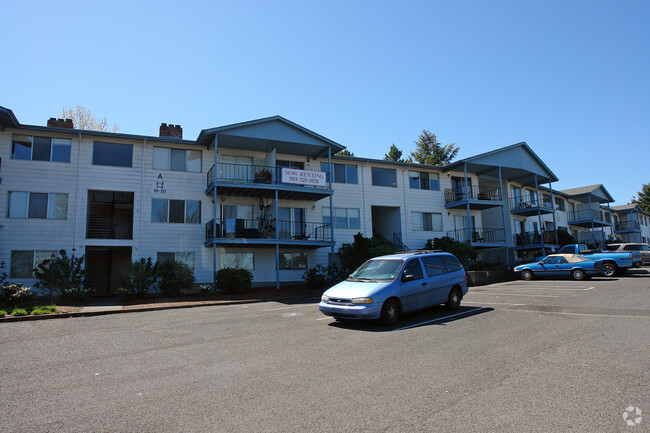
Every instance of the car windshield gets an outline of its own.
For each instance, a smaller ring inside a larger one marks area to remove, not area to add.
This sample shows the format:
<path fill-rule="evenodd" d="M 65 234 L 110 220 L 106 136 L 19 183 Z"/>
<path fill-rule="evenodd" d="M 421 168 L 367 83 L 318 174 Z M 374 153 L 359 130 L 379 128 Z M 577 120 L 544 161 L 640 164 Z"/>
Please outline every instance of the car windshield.
<path fill-rule="evenodd" d="M 356 280 L 394 280 L 397 276 L 404 263 L 404 260 L 388 259 L 380 259 L 378 260 L 370 260 L 366 262 L 350 275 L 349 279 Z"/>

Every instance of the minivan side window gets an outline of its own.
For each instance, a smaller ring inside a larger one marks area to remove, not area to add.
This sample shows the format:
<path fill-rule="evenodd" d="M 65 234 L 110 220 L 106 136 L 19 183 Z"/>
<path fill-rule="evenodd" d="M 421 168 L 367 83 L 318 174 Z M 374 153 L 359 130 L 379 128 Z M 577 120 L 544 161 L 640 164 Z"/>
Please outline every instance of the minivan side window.
<path fill-rule="evenodd" d="M 421 266 L 418 259 L 411 259 L 406 265 L 403 272 L 403 277 L 407 275 L 413 275 L 415 280 L 423 279 L 423 274 Z"/>
<path fill-rule="evenodd" d="M 454 272 L 458 271 L 462 269 L 462 266 L 458 260 L 458 259 L 453 256 L 443 256 L 443 261 L 445 264 L 447 269 L 445 270 L 448 272 Z"/>
<path fill-rule="evenodd" d="M 446 272 L 445 265 L 441 256 L 425 256 L 421 258 L 423 263 L 428 277 L 433 277 L 444 274 Z"/>

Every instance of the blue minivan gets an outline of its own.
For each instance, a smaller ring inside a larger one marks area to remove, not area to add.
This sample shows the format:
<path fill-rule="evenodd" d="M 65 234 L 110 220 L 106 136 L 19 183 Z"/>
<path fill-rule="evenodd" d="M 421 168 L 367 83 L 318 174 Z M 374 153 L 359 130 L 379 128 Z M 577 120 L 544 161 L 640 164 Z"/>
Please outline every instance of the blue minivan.
<path fill-rule="evenodd" d="M 450 253 L 419 250 L 377 257 L 367 261 L 351 274 L 347 279 L 325 291 L 318 306 L 321 312 L 336 319 L 379 319 L 383 324 L 391 325 L 397 322 L 402 314 L 435 305 L 445 303 L 448 309 L 454 310 L 459 308 L 462 297 L 468 292 L 466 272 L 458 259 Z"/>

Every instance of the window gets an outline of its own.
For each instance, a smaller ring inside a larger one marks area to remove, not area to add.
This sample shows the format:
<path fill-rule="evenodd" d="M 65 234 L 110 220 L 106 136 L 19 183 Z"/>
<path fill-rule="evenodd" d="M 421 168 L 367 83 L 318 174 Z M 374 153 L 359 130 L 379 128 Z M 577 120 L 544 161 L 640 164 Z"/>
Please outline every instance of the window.
<path fill-rule="evenodd" d="M 186 264 L 190 269 L 195 270 L 195 252 L 157 252 L 157 262 L 161 263 L 165 261 L 175 261 Z"/>
<path fill-rule="evenodd" d="M 251 270 L 254 270 L 254 253 L 222 253 L 220 256 L 220 268 L 239 268 Z"/>
<path fill-rule="evenodd" d="M 33 160 L 70 163 L 71 145 L 71 139 L 65 139 L 45 137 L 14 135 L 12 145 L 12 159 Z"/>
<path fill-rule="evenodd" d="M 158 147 L 153 147 L 153 169 L 160 170 L 185 171 L 188 172 L 201 172 L 202 155 L 200 150 L 192 150 L 174 149 Z"/>
<path fill-rule="evenodd" d="M 428 277 L 433 277 L 444 274 L 446 272 L 446 268 L 442 256 L 425 256 L 421 258 L 423 263 Z"/>
<path fill-rule="evenodd" d="M 565 200 L 559 197 L 555 197 L 554 200 L 555 200 L 556 208 L 557 209 L 561 211 L 565 211 L 566 209 L 565 204 Z"/>
<path fill-rule="evenodd" d="M 280 253 L 279 270 L 307 270 L 307 253 Z"/>
<path fill-rule="evenodd" d="M 60 193 L 44 193 L 22 192 L 9 192 L 8 218 L 22 218 L 55 219 L 63 220 L 67 219 L 67 214 L 68 194 Z"/>
<path fill-rule="evenodd" d="M 358 169 L 356 165 L 338 164 L 332 164 L 334 169 L 334 183 L 339 183 L 358 184 Z M 321 163 L 321 171 L 327 173 L 327 180 L 329 181 L 329 163 Z"/>
<path fill-rule="evenodd" d="M 200 224 L 200 215 L 201 201 L 184 200 L 152 199 L 151 222 Z"/>
<path fill-rule="evenodd" d="M 402 276 L 404 277 L 408 275 L 414 275 L 414 280 L 418 280 L 424 277 L 422 269 L 420 263 L 418 259 L 412 259 L 406 263 Z"/>
<path fill-rule="evenodd" d="M 334 228 L 353 229 L 360 229 L 360 210 L 355 208 L 334 208 L 335 215 L 334 222 Z M 330 207 L 322 207 L 323 216 L 322 220 L 324 224 L 328 224 L 331 222 L 330 213 Z"/>
<path fill-rule="evenodd" d="M 434 173 L 413 171 L 409 171 L 409 184 L 411 189 L 433 190 L 440 191 L 439 173 Z"/>
<path fill-rule="evenodd" d="M 442 214 L 438 213 L 416 212 L 412 212 L 412 229 L 415 231 L 429 231 L 442 232 Z"/>
<path fill-rule="evenodd" d="M 33 270 L 45 260 L 50 259 L 53 254 L 56 255 L 57 251 L 42 250 L 32 251 L 11 251 L 11 261 L 10 276 L 13 278 L 33 278 Z"/>
<path fill-rule="evenodd" d="M 93 142 L 93 165 L 98 165 L 122 167 L 132 167 L 132 160 L 133 146 L 129 144 L 124 144 L 101 142 Z"/>
<path fill-rule="evenodd" d="M 393 187 L 397 188 L 397 175 L 395 169 L 390 169 L 375 167 L 371 168 L 372 181 L 372 185 L 377 186 Z"/>

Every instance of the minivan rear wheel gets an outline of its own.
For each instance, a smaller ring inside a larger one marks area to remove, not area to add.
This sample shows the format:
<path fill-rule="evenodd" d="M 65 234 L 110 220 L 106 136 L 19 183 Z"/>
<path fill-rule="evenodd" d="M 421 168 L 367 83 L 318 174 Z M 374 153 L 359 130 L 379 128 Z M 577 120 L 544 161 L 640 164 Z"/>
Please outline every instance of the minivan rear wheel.
<path fill-rule="evenodd" d="M 450 292 L 448 298 L 448 302 L 447 300 L 446 306 L 448 310 L 457 310 L 460 306 L 461 301 L 462 297 L 462 294 L 458 288 L 453 288 Z"/>
<path fill-rule="evenodd" d="M 393 325 L 398 322 L 399 318 L 400 312 L 399 304 L 396 299 L 390 298 L 384 302 L 381 312 L 380 317 L 380 322 L 384 325 Z"/>

